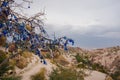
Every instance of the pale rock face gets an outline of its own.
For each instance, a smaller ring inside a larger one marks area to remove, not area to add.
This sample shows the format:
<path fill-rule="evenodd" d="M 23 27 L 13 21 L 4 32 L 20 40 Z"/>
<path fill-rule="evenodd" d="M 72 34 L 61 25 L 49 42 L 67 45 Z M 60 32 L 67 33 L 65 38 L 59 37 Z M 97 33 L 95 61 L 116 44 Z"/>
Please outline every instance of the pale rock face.
<path fill-rule="evenodd" d="M 96 56 L 92 58 L 95 60 L 93 62 L 102 64 L 102 65 L 108 69 L 112 72 L 116 69 L 116 66 L 117 68 L 120 60 L 120 48 L 118 45 L 117 47 L 113 47 L 109 48 L 99 49 L 91 51 L 92 55 Z"/>

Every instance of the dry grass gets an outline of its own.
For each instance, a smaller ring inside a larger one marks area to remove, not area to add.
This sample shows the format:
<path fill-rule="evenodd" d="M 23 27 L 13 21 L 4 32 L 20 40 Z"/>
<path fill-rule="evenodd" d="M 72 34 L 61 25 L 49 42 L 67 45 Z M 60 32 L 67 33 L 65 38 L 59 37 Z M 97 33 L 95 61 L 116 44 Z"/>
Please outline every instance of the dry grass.
<path fill-rule="evenodd" d="M 16 43 L 12 43 L 12 45 L 11 43 L 8 49 L 9 52 L 12 52 L 17 50 L 15 44 Z"/>
<path fill-rule="evenodd" d="M 32 58 L 31 60 L 32 56 L 32 53 L 28 52 L 29 51 L 24 51 L 24 52 L 14 58 L 9 60 L 10 64 L 10 65 L 15 66 L 16 66 L 21 69 L 25 68 L 28 64 L 30 61 L 31 63 Z"/>
<path fill-rule="evenodd" d="M 22 56 L 25 58 L 31 58 L 32 57 L 32 53 L 28 51 L 23 51 L 25 52 L 21 53 L 21 57 Z"/>
<path fill-rule="evenodd" d="M 1 77 L 9 70 L 13 70 L 14 69 L 12 65 L 11 67 L 9 62 L 5 63 L 0 67 L 0 77 Z M 4 51 L 0 50 L 0 65 L 7 57 L 6 53 Z"/>
<path fill-rule="evenodd" d="M 31 75 L 31 80 L 47 80 L 45 76 L 46 72 L 46 69 L 45 68 L 41 68 L 43 69 L 39 69 L 41 70 L 36 74 L 32 76 Z"/>
<path fill-rule="evenodd" d="M 2 36 L 1 38 L 0 36 L 0 46 L 4 46 L 6 41 L 6 37 Z"/>
<path fill-rule="evenodd" d="M 20 59 L 16 60 L 16 66 L 21 69 L 25 68 L 28 64 L 26 58 L 25 58 L 21 56 Z"/>
<path fill-rule="evenodd" d="M 61 54 L 58 58 L 54 59 L 55 63 L 56 61 L 58 65 L 59 64 L 63 66 L 65 66 L 69 64 L 69 63 Z"/>
<path fill-rule="evenodd" d="M 110 76 L 106 76 L 105 80 L 113 80 Z"/>
<path fill-rule="evenodd" d="M 54 70 L 53 68 L 53 71 L 49 76 L 50 79 L 48 80 L 84 80 L 84 78 L 83 73 L 81 76 L 81 72 L 77 72 L 75 69 L 71 69 L 67 68 L 69 69 L 65 68 L 67 69 L 61 67 L 61 68 Z"/>

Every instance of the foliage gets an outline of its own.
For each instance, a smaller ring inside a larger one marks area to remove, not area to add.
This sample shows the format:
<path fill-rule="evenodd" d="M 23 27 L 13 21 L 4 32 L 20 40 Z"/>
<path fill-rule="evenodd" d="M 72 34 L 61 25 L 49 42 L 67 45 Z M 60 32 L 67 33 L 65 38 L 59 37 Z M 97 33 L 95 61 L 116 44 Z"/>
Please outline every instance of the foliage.
<path fill-rule="evenodd" d="M 86 66 L 87 65 L 80 63 L 82 64 L 78 64 L 77 67 L 80 68 L 85 68 Z"/>
<path fill-rule="evenodd" d="M 83 75 L 79 74 L 81 73 L 76 71 L 77 70 L 71 69 L 60 68 L 60 70 L 58 69 L 55 70 L 54 68 L 53 71 L 50 75 L 49 78 L 50 76 L 50 80 L 84 80 L 84 79 Z"/>
<path fill-rule="evenodd" d="M 25 59 L 22 55 L 20 58 L 21 59 L 16 60 L 16 66 L 21 69 L 22 69 L 28 65 L 26 58 Z"/>
<path fill-rule="evenodd" d="M 46 80 L 45 76 L 46 70 L 47 69 L 43 68 L 40 70 L 41 71 L 36 74 L 32 76 L 31 75 L 31 80 Z"/>
<path fill-rule="evenodd" d="M 77 61 L 79 64 L 78 63 L 77 67 L 82 68 L 90 68 L 90 67 L 94 70 L 101 71 L 99 72 L 107 73 L 107 69 L 105 67 L 98 63 L 93 63 L 89 60 L 87 56 L 82 56 L 78 53 L 75 57 Z"/>
<path fill-rule="evenodd" d="M 78 52 L 77 55 L 75 57 L 78 63 L 83 61 L 82 58 Z"/>
<path fill-rule="evenodd" d="M 19 76 L 12 76 L 10 77 L 5 77 L 0 80 L 21 80 L 21 77 Z"/>
<path fill-rule="evenodd" d="M 1 49 L 0 52 L 0 63 L 2 63 L 2 62 L 6 57 L 7 59 L 7 57 L 3 51 Z"/>
<path fill-rule="evenodd" d="M 92 69 L 95 70 L 105 73 L 107 73 L 107 69 L 103 66 L 98 63 L 93 63 L 92 65 Z"/>
<path fill-rule="evenodd" d="M 51 57 L 52 56 L 48 53 L 45 53 L 47 54 L 43 57 L 50 59 Z"/>
<path fill-rule="evenodd" d="M 111 77 L 115 80 L 120 80 L 120 70 L 116 71 L 115 73 L 111 74 Z"/>
<path fill-rule="evenodd" d="M 10 69 L 14 68 L 10 66 L 9 67 L 9 63 L 10 62 L 6 63 L 3 65 L 2 66 L 1 68 L 0 66 L 0 76 L 1 76 Z M 7 58 L 6 54 L 1 50 L 0 51 L 0 64 Z"/>
<path fill-rule="evenodd" d="M 111 76 L 107 75 L 105 79 L 106 80 L 113 80 Z"/>
<path fill-rule="evenodd" d="M 77 54 L 75 57 L 78 63 L 77 67 L 82 68 L 88 68 L 92 65 L 90 65 L 91 63 L 87 56 L 83 56 L 78 53 Z"/>
<path fill-rule="evenodd" d="M 11 66 L 16 66 L 21 69 L 22 69 L 27 66 L 29 62 L 31 62 L 32 55 L 33 54 L 27 51 L 24 51 L 22 52 L 17 56 L 14 58 L 9 60 Z"/>
<path fill-rule="evenodd" d="M 22 56 L 25 58 L 31 58 L 32 57 L 32 53 L 28 51 L 23 51 L 25 52 L 21 53 L 21 57 Z"/>
<path fill-rule="evenodd" d="M 70 63 L 61 55 L 58 56 L 58 57 L 53 60 L 58 64 L 62 65 L 63 66 L 68 65 Z"/>
<path fill-rule="evenodd" d="M 6 37 L 2 36 L 0 38 L 0 46 L 4 46 L 6 41 Z"/>

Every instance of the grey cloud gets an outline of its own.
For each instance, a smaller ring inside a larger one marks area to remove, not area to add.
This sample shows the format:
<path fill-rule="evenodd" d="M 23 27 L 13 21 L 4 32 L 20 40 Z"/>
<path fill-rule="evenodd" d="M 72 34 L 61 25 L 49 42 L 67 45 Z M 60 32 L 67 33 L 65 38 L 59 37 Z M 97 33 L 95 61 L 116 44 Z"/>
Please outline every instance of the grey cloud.
<path fill-rule="evenodd" d="M 31 9 L 27 10 L 23 10 L 26 11 L 24 12 L 30 15 L 34 14 L 40 11 L 41 9 L 45 7 L 46 11 L 46 15 L 45 15 L 47 19 L 45 23 L 46 25 L 45 27 L 49 35 L 53 37 L 54 32 L 55 32 L 57 37 L 64 36 L 66 36 L 65 35 L 74 39 L 76 43 L 75 47 L 76 46 L 78 46 L 86 48 L 92 48 L 96 47 L 97 48 L 102 47 L 106 47 L 111 46 L 120 45 L 120 36 L 119 38 L 120 30 L 120 0 L 35 0 L 33 4 L 31 5 Z M 20 0 L 16 0 L 18 1 Z"/>
<path fill-rule="evenodd" d="M 82 34 L 81 33 L 79 30 L 72 30 L 72 28 L 70 28 L 75 26 L 67 26 L 69 25 L 63 26 L 66 28 L 57 30 L 57 26 L 53 25 L 49 26 L 51 25 L 46 25 L 46 28 L 49 34 L 53 34 L 55 32 L 57 37 L 63 36 L 67 36 L 75 40 L 75 46 L 77 46 L 85 48 L 96 48 L 107 47 L 120 45 L 120 36 L 119 38 L 120 31 L 120 27 L 114 27 L 108 28 L 104 28 L 105 26 L 96 25 L 96 27 L 94 26 L 88 31 L 86 33 Z"/>

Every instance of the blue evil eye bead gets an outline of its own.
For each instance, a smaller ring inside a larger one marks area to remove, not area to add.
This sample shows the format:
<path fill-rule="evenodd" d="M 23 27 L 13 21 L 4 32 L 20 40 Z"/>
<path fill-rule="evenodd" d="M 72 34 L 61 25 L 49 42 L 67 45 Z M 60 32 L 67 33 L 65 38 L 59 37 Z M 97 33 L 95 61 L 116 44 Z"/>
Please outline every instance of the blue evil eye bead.
<path fill-rule="evenodd" d="M 24 42 L 27 38 L 24 34 L 23 37 Z"/>
<path fill-rule="evenodd" d="M 44 38 L 41 38 L 41 41 L 44 41 Z"/>
<path fill-rule="evenodd" d="M 0 12 L 2 12 L 2 8 L 0 6 Z"/>
<path fill-rule="evenodd" d="M 40 52 L 37 48 L 36 53 L 37 56 L 38 54 L 39 56 Z"/>
<path fill-rule="evenodd" d="M 42 32 L 45 33 L 47 32 L 43 29 Z"/>
<path fill-rule="evenodd" d="M 2 28 L 4 26 L 1 22 L 0 24 L 0 28 Z"/>
<path fill-rule="evenodd" d="M 5 35 L 8 33 L 7 30 L 3 30 L 2 33 Z"/>
<path fill-rule="evenodd" d="M 66 35 L 65 37 L 64 35 L 63 39 L 67 39 Z"/>
<path fill-rule="evenodd" d="M 14 19 L 18 22 L 18 18 L 14 15 Z"/>
<path fill-rule="evenodd" d="M 10 15 L 9 14 L 9 10 L 4 10 L 6 11 L 3 11 L 6 16 Z"/>
<path fill-rule="evenodd" d="M 43 64 L 47 65 L 47 62 L 44 60 L 43 59 Z"/>
<path fill-rule="evenodd" d="M 43 59 L 43 56 L 41 54 L 40 59 Z"/>
<path fill-rule="evenodd" d="M 1 7 L 4 7 L 8 6 L 8 2 L 5 1 L 3 2 Z"/>
<path fill-rule="evenodd" d="M 0 34 L 0 37 L 2 37 L 2 34 Z"/>
<path fill-rule="evenodd" d="M 69 39 L 69 42 L 73 43 L 71 44 L 74 45 L 74 41 L 71 39 Z"/>
<path fill-rule="evenodd" d="M 67 43 L 65 43 L 64 46 L 64 50 L 67 51 L 68 50 L 67 46 Z"/>
<path fill-rule="evenodd" d="M 30 6 L 27 7 L 30 8 Z"/>
<path fill-rule="evenodd" d="M 67 51 L 68 50 L 67 46 L 64 46 L 64 50 Z"/>

